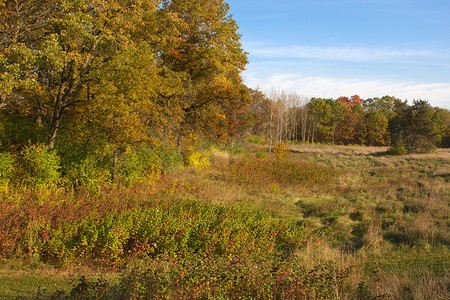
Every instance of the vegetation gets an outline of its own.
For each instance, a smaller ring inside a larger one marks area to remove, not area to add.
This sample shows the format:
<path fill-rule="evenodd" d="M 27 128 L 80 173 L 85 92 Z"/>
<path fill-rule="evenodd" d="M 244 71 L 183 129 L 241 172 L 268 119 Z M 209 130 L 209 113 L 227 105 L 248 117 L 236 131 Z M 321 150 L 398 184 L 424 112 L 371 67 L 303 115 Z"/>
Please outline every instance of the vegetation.
<path fill-rule="evenodd" d="M 357 95 L 335 99 L 307 98 L 275 91 L 268 96 L 244 86 L 241 74 L 247 61 L 234 20 L 225 1 L 177 0 L 101 0 L 0 0 L 0 297 L 50 299 L 205 299 L 251 298 L 264 299 L 382 299 L 387 298 L 444 299 L 449 297 L 449 151 L 450 131 L 450 112 L 419 100 L 411 104 L 390 96 L 363 100 Z"/>
<path fill-rule="evenodd" d="M 347 145 L 386 146 L 392 146 L 392 153 L 404 154 L 433 152 L 437 147 L 447 147 L 448 133 L 450 126 L 450 112 L 445 109 L 433 107 L 426 101 L 416 99 L 411 106 L 405 101 L 389 96 L 377 98 L 362 99 L 357 95 L 335 99 L 328 99 L 318 98 L 308 99 L 295 94 L 273 93 L 267 97 L 259 91 L 251 91 L 250 95 L 253 100 L 247 111 L 250 116 L 250 131 L 255 135 L 266 137 L 271 143 L 287 141 L 297 141 L 313 143 L 327 143 Z M 402 152 L 398 150 L 404 148 Z"/>
<path fill-rule="evenodd" d="M 12 272 L 2 272 L 3 282 L 12 281 L 19 292 L 0 291 L 4 295 L 36 296 L 40 284 L 40 295 L 50 297 L 88 298 L 102 294 L 104 298 L 205 298 L 304 298 L 313 297 L 332 299 L 337 297 L 355 299 L 392 298 L 440 299 L 447 295 L 449 242 L 448 220 L 449 210 L 448 170 L 450 163 L 447 150 L 439 150 L 437 154 L 396 157 L 376 154 L 381 148 L 337 146 L 290 145 L 290 151 L 280 158 L 273 154 L 261 159 L 258 154 L 269 145 L 243 142 L 240 155 L 213 148 L 209 151 L 210 166 L 184 167 L 125 185 L 101 185 L 95 190 L 65 188 L 54 186 L 6 186 L 2 189 L 0 250 L 3 268 Z M 23 275 L 22 270 L 40 270 L 38 275 Z M 39 278 L 25 281 L 11 279 L 22 274 L 20 278 Z M 56 282 L 44 290 L 45 282 Z"/>

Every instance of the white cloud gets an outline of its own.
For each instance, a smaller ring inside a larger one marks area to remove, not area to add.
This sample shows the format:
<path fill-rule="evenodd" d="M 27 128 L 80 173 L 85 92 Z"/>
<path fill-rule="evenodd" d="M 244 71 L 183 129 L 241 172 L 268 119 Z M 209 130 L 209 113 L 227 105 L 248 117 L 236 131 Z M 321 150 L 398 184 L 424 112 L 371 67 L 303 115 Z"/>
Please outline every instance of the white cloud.
<path fill-rule="evenodd" d="M 251 55 L 251 56 L 263 58 L 296 58 L 317 59 L 332 60 L 355 61 L 386 61 L 402 59 L 432 58 L 437 56 L 437 54 L 427 50 L 398 50 L 386 48 L 343 47 L 334 46 L 328 47 L 309 46 L 303 45 L 277 46 L 269 46 L 262 43 L 246 43 L 245 48 Z"/>
<path fill-rule="evenodd" d="M 309 76 L 299 73 L 291 73 L 271 75 L 264 77 L 259 77 L 257 74 L 248 72 L 244 74 L 245 83 L 250 87 L 259 88 L 266 92 L 274 89 L 281 90 L 288 92 L 293 92 L 310 97 L 337 98 L 341 96 L 349 96 L 357 94 L 363 98 L 380 97 L 386 95 L 390 95 L 405 100 L 421 99 L 430 101 L 431 105 L 446 108 L 450 108 L 450 83 L 421 83 L 402 81 L 394 82 L 379 80 L 370 80 L 350 78 L 344 79 L 340 78 L 313 76 Z"/>

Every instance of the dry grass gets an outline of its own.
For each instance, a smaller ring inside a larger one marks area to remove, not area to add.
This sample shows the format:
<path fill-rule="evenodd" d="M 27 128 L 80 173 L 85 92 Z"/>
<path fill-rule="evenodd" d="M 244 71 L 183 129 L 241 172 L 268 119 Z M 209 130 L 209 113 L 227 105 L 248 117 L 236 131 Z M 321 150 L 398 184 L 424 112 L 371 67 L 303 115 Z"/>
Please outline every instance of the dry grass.
<path fill-rule="evenodd" d="M 289 145 L 290 150 L 299 153 L 310 152 L 321 153 L 336 154 L 340 153 L 347 154 L 364 154 L 364 155 L 388 151 L 388 147 L 381 147 L 359 146 L 350 146 L 328 145 L 304 144 L 299 144 L 297 145 Z"/>
<path fill-rule="evenodd" d="M 450 295 L 450 279 L 448 273 L 439 278 L 428 269 L 421 266 L 409 266 L 405 268 L 397 267 L 387 272 L 383 277 L 381 283 L 386 294 L 390 296 L 393 299 L 407 299 L 428 300 L 449 299 Z"/>

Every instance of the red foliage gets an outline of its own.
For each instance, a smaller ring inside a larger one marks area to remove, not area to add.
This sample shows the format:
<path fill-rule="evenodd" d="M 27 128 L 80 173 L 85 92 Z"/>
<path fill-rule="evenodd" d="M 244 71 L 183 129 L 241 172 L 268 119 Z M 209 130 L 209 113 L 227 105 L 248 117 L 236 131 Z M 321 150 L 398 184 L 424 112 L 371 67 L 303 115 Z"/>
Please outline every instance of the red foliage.
<path fill-rule="evenodd" d="M 338 98 L 338 102 L 339 100 L 344 106 L 349 107 L 353 107 L 357 105 L 363 106 L 362 105 L 365 99 L 361 99 L 359 95 L 354 95 L 349 98 L 343 96 Z"/>

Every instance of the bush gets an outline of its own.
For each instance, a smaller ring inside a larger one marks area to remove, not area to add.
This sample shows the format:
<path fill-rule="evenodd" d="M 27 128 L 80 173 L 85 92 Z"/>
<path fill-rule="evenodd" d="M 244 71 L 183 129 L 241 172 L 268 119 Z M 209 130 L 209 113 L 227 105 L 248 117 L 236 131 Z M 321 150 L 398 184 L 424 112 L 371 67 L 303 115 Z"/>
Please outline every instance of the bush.
<path fill-rule="evenodd" d="M 289 153 L 289 148 L 287 144 L 285 143 L 277 142 L 274 147 L 274 153 L 276 158 L 278 159 L 282 159 L 286 158 L 288 151 Z"/>
<path fill-rule="evenodd" d="M 89 189 L 94 190 L 98 188 L 103 184 L 109 182 L 111 178 L 111 174 L 109 170 L 101 167 L 98 163 L 98 159 L 94 156 L 90 156 L 85 159 L 81 161 L 76 163 L 72 163 L 71 167 L 67 171 L 67 177 L 71 183 L 78 187 L 81 186 L 87 187 Z"/>
<path fill-rule="evenodd" d="M 188 166 L 193 166 L 191 167 L 197 168 L 201 170 L 205 170 L 209 168 L 211 166 L 210 157 L 209 153 L 202 153 L 198 151 L 194 151 L 193 153 L 189 154 L 187 158 L 187 162 Z"/>
<path fill-rule="evenodd" d="M 161 161 L 158 154 L 158 151 L 151 147 L 146 145 L 142 145 L 133 149 L 129 152 L 122 156 L 118 164 L 118 173 L 120 178 L 124 183 L 129 184 L 136 182 L 142 181 L 149 176 L 151 176 L 159 173 L 161 169 Z"/>
<path fill-rule="evenodd" d="M 52 185 L 57 183 L 60 178 L 60 160 L 55 151 L 49 151 L 44 144 L 33 144 L 25 147 L 22 151 L 22 165 L 24 177 L 22 181 L 35 185 Z"/>
<path fill-rule="evenodd" d="M 266 151 L 259 149 L 261 150 L 258 150 L 255 154 L 257 158 L 259 158 L 264 159 L 268 157 L 268 153 Z"/>
<path fill-rule="evenodd" d="M 159 151 L 159 157 L 161 161 L 162 165 L 161 166 L 161 170 L 166 171 L 170 171 L 183 164 L 183 157 L 182 155 L 178 153 L 177 149 L 173 147 L 160 147 L 158 153 Z"/>
<path fill-rule="evenodd" d="M 13 156 L 9 153 L 5 152 L 6 153 L 0 153 L 0 184 L 8 183 L 11 178 L 12 178 L 14 170 L 14 160 Z"/>
<path fill-rule="evenodd" d="M 250 135 L 252 136 L 247 137 L 247 141 L 251 143 L 257 144 L 261 144 L 264 143 L 264 138 L 260 137 L 262 136 L 254 135 Z"/>
<path fill-rule="evenodd" d="M 395 143 L 397 144 L 392 145 L 390 149 L 388 151 L 389 154 L 394 155 L 404 155 L 408 153 L 408 152 L 405 147 L 401 144 Z"/>
<path fill-rule="evenodd" d="M 73 287 L 70 293 L 70 299 L 219 299 L 337 299 L 343 292 L 345 283 L 352 272 L 351 268 L 338 269 L 332 265 L 317 265 L 307 269 L 300 261 L 294 258 L 289 261 L 283 261 L 277 258 L 265 255 L 244 257 L 204 257 L 200 255 L 195 255 L 188 260 L 181 261 L 175 258 L 162 256 L 145 264 L 134 268 L 124 276 L 114 285 L 101 278 L 89 281 L 85 277 L 81 277 L 79 283 Z M 60 294 L 54 294 L 52 299 L 67 299 L 63 297 L 57 298 Z"/>

